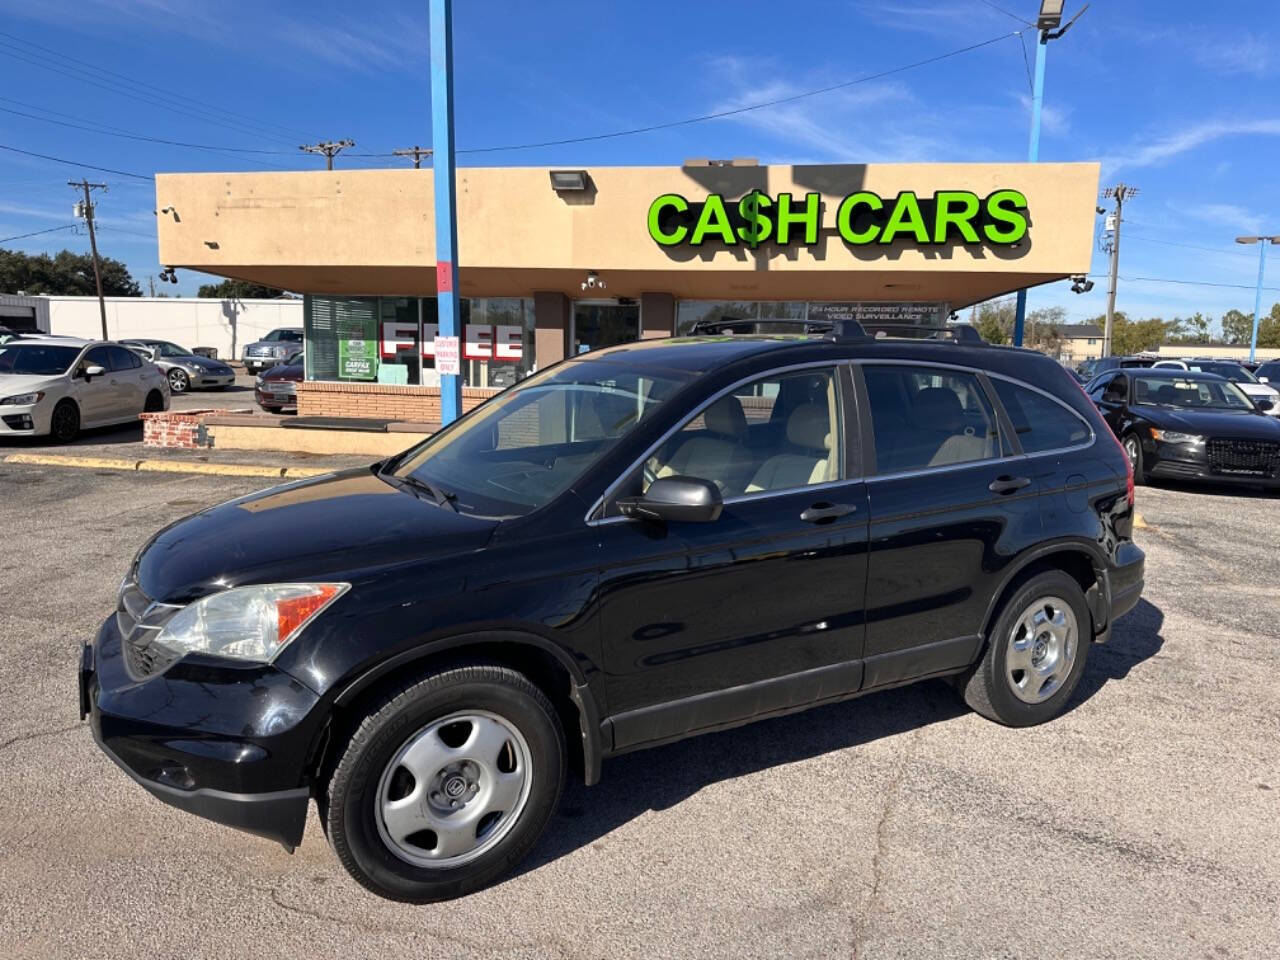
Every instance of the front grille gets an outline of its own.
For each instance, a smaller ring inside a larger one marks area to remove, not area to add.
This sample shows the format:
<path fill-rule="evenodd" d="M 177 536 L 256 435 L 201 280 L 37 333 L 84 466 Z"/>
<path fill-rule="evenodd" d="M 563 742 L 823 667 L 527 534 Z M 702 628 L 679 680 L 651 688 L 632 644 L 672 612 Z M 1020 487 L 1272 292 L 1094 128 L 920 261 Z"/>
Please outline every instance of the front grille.
<path fill-rule="evenodd" d="M 1209 465 L 1212 472 L 1220 474 L 1268 477 L 1275 475 L 1280 459 L 1280 443 L 1273 441 L 1215 438 L 1208 440 L 1207 447 Z"/>
<path fill-rule="evenodd" d="M 121 587 L 116 614 L 117 624 L 121 637 L 125 663 L 129 673 L 136 680 L 144 679 L 165 669 L 178 658 L 174 652 L 152 642 L 163 626 L 180 608 L 172 605 L 155 603 L 140 590 L 135 583 L 127 582 Z"/>

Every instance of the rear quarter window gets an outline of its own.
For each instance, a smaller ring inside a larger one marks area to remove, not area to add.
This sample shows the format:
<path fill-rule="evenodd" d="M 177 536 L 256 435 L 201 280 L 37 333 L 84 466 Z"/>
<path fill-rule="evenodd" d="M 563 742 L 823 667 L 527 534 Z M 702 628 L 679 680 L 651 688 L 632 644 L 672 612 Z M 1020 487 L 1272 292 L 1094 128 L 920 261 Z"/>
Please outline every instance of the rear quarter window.
<path fill-rule="evenodd" d="M 1034 453 L 1074 446 L 1086 441 L 1090 435 L 1090 428 L 1080 416 L 1052 398 L 1036 391 L 999 378 L 991 378 L 992 383 L 1025 453 Z"/>

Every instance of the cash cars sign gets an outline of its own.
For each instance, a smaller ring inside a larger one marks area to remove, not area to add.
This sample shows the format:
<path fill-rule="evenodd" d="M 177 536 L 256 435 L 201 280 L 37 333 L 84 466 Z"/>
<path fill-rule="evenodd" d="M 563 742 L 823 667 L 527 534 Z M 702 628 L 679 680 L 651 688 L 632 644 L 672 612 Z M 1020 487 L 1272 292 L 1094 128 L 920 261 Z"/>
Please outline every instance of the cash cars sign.
<path fill-rule="evenodd" d="M 939 190 L 931 196 L 919 196 L 913 191 L 904 191 L 889 199 L 864 190 L 847 195 L 837 206 L 833 227 L 845 243 L 853 246 L 888 245 L 901 240 L 922 246 L 958 243 L 962 245 L 1015 245 L 1025 238 L 1029 226 L 1026 196 L 1015 189 L 1000 189 L 983 198 L 968 190 Z M 691 201 L 673 192 L 655 198 L 648 211 L 648 233 L 661 246 L 701 246 L 709 241 L 754 249 L 764 243 L 816 245 L 823 222 L 822 194 L 811 192 L 799 198 L 787 192 L 773 197 L 757 189 L 734 201 L 712 193 L 703 201 Z"/>

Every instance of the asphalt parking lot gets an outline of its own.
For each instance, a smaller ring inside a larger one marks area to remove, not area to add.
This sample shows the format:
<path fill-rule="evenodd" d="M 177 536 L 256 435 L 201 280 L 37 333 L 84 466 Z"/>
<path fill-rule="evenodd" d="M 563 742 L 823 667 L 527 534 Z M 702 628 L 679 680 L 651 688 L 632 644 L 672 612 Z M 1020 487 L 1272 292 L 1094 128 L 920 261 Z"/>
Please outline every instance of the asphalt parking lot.
<path fill-rule="evenodd" d="M 119 577 L 136 548 L 154 529 L 207 504 L 266 485 L 266 481 L 210 476 L 122 473 L 0 464 L 0 527 L 5 533 L 0 672 L 0 957 L 21 957 L 734 957 L 1274 957 L 1280 910 L 1280 593 L 1275 584 L 1277 497 L 1165 488 L 1139 489 L 1140 543 L 1148 552 L 1148 593 L 1106 647 L 1094 647 L 1072 710 L 1049 726 L 1006 730 L 965 711 L 945 684 L 932 682 L 608 761 L 596 789 L 570 784 L 548 835 L 517 876 L 460 902 L 415 908 L 380 901 L 348 879 L 328 850 L 314 816 L 296 854 L 171 809 L 146 795 L 98 751 L 75 712 L 79 646 L 112 608 Z"/>

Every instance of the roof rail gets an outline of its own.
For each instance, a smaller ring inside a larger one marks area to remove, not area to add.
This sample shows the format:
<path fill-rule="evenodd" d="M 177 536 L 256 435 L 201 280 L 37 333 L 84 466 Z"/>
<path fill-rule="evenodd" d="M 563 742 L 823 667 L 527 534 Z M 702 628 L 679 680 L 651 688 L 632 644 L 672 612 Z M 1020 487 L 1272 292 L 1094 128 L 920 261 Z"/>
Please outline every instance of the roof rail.
<path fill-rule="evenodd" d="M 836 320 L 834 324 L 829 320 L 788 320 L 783 317 L 764 317 L 760 319 L 736 316 L 725 316 L 718 320 L 699 320 L 689 332 L 696 337 L 701 334 L 716 333 L 764 333 L 768 331 L 757 328 L 772 326 L 800 326 L 805 334 L 816 333 L 827 333 L 827 339 L 832 339 L 832 333 L 841 332 L 841 339 L 855 339 L 864 338 L 866 334 L 857 320 Z"/>
<path fill-rule="evenodd" d="M 906 339 L 945 340 L 961 345 L 988 345 L 975 327 L 966 323 L 958 323 L 940 328 L 923 327 L 915 324 L 905 323 L 873 323 L 865 325 L 870 329 L 869 335 L 877 339 L 889 337 L 901 337 Z"/>

